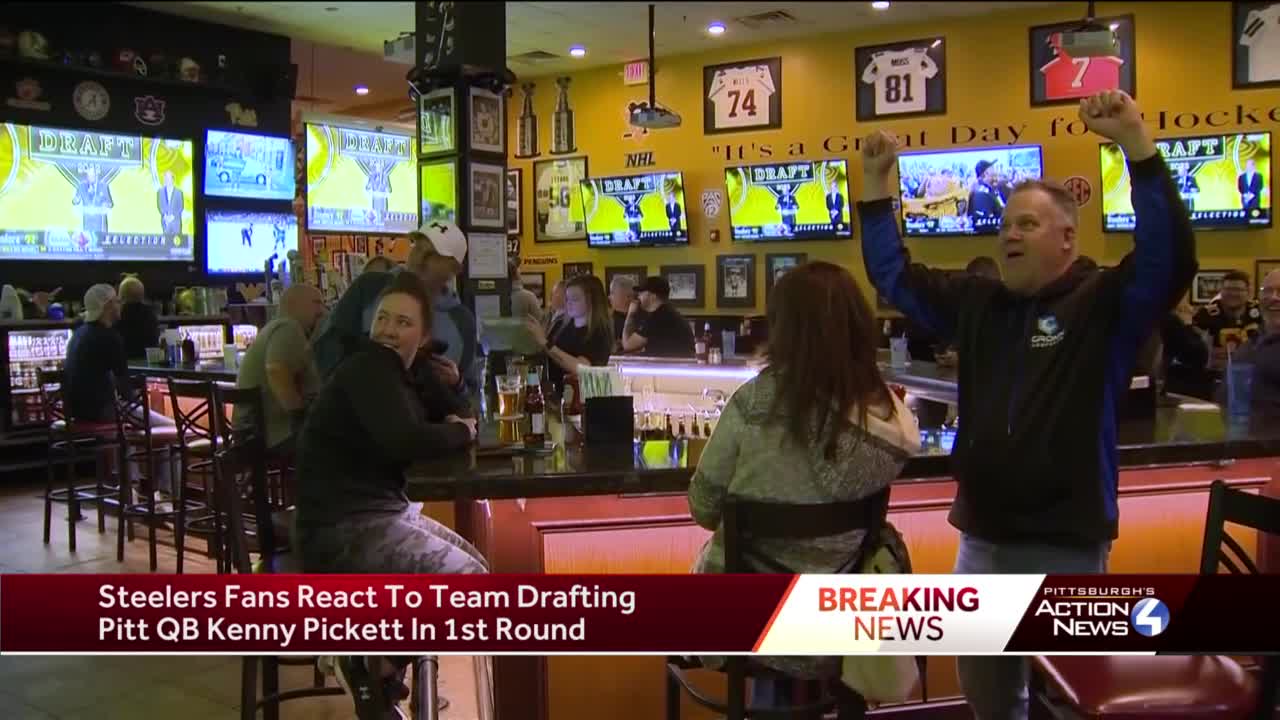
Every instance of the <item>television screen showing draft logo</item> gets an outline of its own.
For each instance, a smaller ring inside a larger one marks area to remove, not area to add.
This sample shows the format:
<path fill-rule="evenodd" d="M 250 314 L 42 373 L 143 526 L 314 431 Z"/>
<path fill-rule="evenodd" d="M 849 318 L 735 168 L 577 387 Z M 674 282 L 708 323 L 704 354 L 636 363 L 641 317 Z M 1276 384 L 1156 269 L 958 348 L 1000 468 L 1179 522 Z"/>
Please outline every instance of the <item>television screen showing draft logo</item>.
<path fill-rule="evenodd" d="M 0 129 L 0 260 L 73 260 L 190 261 L 193 257 L 193 143 L 189 141 L 5 123 Z"/>
<path fill-rule="evenodd" d="M 1046 588 L 1044 597 L 1038 599 L 1033 617 L 1051 620 L 1052 637 L 1127 637 L 1135 633 L 1145 637 L 1154 637 L 1164 632 L 1169 625 L 1170 613 L 1168 607 L 1156 597 L 1154 588 Z"/>
<path fill-rule="evenodd" d="M 726 183 L 733 239 L 743 241 L 824 239 L 852 237 L 846 160 L 838 159 L 734 167 L 726 169 Z"/>
<path fill-rule="evenodd" d="M 1164 138 L 1155 142 L 1174 176 L 1175 183 L 1190 215 L 1193 228 L 1214 228 L 1270 227 L 1271 223 L 1272 190 L 1271 185 L 1270 132 L 1242 134 Z M 1124 155 L 1117 145 L 1108 144 L 1100 146 L 1104 212 L 1104 229 L 1108 231 L 1132 231 L 1137 223 L 1131 201 L 1131 183 Z"/>
<path fill-rule="evenodd" d="M 589 247 L 603 247 L 682 244 L 688 243 L 688 226 L 681 173 L 655 173 L 646 175 L 593 178 L 581 182 L 582 199 L 586 218 Z"/>
<path fill-rule="evenodd" d="M 414 175 L 415 141 L 410 135 L 307 123 L 306 134 L 308 228 L 312 230 L 399 233 L 413 231 L 418 225 L 417 180 Z"/>

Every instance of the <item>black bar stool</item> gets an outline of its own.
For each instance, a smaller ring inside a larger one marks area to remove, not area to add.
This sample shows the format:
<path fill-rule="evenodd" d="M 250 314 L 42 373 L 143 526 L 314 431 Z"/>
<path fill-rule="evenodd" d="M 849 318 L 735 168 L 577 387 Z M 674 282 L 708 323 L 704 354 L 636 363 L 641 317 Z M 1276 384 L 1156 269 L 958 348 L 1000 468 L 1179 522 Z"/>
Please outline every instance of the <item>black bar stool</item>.
<path fill-rule="evenodd" d="M 156 501 L 157 479 L 160 461 L 171 465 L 171 447 L 177 436 L 176 426 L 153 426 L 147 382 L 143 376 L 131 376 L 116 383 L 116 414 L 121 423 L 125 438 L 124 466 L 120 473 L 118 504 L 121 520 L 117 538 L 117 560 L 124 562 L 125 525 L 135 518 L 143 520 L 147 526 L 150 569 L 154 573 L 158 568 L 156 529 L 167 521 L 174 521 L 174 539 L 177 555 L 176 572 L 181 573 L 184 551 L 184 526 L 187 507 L 183 485 L 179 482 L 169 508 L 158 508 Z M 135 478 L 141 497 L 141 503 L 133 497 Z"/>
<path fill-rule="evenodd" d="M 80 503 L 91 503 L 97 506 L 99 534 L 105 532 L 105 506 L 116 493 L 116 488 L 110 484 L 112 458 L 119 456 L 119 464 L 123 465 L 123 433 L 118 416 L 107 422 L 81 422 L 71 417 L 66 410 L 66 373 L 61 370 L 39 370 L 37 377 L 42 408 L 47 421 L 48 453 L 46 464 L 46 485 L 44 495 L 43 543 L 50 544 L 53 503 L 65 503 L 68 507 L 67 521 L 69 550 L 74 553 L 77 545 L 76 525 L 80 517 Z M 77 484 L 77 467 L 83 463 L 93 463 L 96 481 L 92 484 Z M 65 471 L 64 487 L 57 490 L 57 470 L 60 466 Z"/>
<path fill-rule="evenodd" d="M 213 394 L 214 382 L 175 380 L 170 378 L 167 383 L 171 407 L 176 429 L 176 443 L 179 454 L 180 476 L 179 481 L 185 494 L 190 492 L 193 475 L 200 479 L 201 502 L 188 505 L 184 532 L 210 537 L 208 555 L 214 559 L 218 573 L 228 572 L 227 563 L 221 551 L 222 541 L 222 528 L 219 516 L 214 512 L 215 500 L 212 492 L 213 482 L 213 459 L 223 441 L 216 430 L 218 424 L 214 419 L 216 404 Z"/>

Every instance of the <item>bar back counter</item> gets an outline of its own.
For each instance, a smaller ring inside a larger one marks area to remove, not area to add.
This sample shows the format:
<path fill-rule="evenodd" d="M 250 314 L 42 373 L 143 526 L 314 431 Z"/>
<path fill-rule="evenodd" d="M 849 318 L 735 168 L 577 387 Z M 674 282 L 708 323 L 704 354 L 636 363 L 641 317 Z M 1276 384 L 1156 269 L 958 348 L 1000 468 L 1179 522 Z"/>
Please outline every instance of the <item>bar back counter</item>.
<path fill-rule="evenodd" d="M 489 559 L 494 573 L 686 573 L 709 533 L 691 521 L 685 493 L 705 438 L 639 440 L 631 447 L 564 446 L 565 425 L 554 418 L 548 427 L 557 444 L 554 452 L 533 454 L 492 445 L 498 433 L 490 421 L 481 426 L 487 441 L 466 456 L 417 465 L 411 470 L 410 497 L 469 537 Z M 1121 530 L 1109 560 L 1112 572 L 1197 572 L 1210 482 L 1218 479 L 1251 492 L 1280 493 L 1280 440 L 1226 433 L 1217 406 L 1176 398 L 1161 399 L 1151 410 L 1120 422 L 1119 435 Z M 494 659 L 495 707 L 499 720 L 604 717 L 633 720 L 661 717 L 663 710 L 663 660 L 658 657 L 507 657 Z M 909 462 L 892 490 L 889 519 L 906 537 L 916 573 L 950 573 L 958 544 L 958 533 L 945 520 L 957 488 L 949 475 L 949 427 L 927 427 L 926 415 L 943 422 L 954 420 L 955 381 L 948 369 L 917 362 L 903 370 L 883 368 L 887 381 L 906 387 L 909 405 L 925 398 L 942 405 L 920 411 L 927 449 Z M 678 427 L 686 416 L 714 417 L 719 403 L 756 372 L 745 364 L 703 365 L 627 357 L 613 360 L 635 398 L 637 416 L 660 417 Z M 946 717 L 946 709 L 961 709 L 953 658 L 931 658 L 928 667 L 928 704 L 919 696 L 907 708 L 925 717 Z M 1249 532 L 1235 533 L 1245 548 L 1255 548 L 1263 568 L 1274 551 Z M 687 717 L 707 717 L 686 700 Z"/>

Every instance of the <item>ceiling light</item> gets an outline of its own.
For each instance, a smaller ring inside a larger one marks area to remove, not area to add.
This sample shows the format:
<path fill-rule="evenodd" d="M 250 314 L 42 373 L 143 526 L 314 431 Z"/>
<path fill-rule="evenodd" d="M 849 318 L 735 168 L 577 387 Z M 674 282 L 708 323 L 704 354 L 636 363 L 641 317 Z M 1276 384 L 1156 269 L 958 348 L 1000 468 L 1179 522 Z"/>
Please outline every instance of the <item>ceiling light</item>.
<path fill-rule="evenodd" d="M 879 0 L 871 3 L 871 8 L 878 10 L 884 10 L 889 8 L 890 4 L 887 0 Z"/>
<path fill-rule="evenodd" d="M 570 46 L 569 53 L 572 57 L 579 58 L 586 56 L 586 50 L 584 46 L 578 45 Z"/>
<path fill-rule="evenodd" d="M 370 91 L 368 87 L 364 85 L 357 85 L 354 89 L 355 94 L 362 96 L 369 95 Z"/>
<path fill-rule="evenodd" d="M 707 30 L 708 34 L 715 36 L 723 35 L 726 31 L 726 27 L 721 21 L 713 21 L 708 25 Z"/>

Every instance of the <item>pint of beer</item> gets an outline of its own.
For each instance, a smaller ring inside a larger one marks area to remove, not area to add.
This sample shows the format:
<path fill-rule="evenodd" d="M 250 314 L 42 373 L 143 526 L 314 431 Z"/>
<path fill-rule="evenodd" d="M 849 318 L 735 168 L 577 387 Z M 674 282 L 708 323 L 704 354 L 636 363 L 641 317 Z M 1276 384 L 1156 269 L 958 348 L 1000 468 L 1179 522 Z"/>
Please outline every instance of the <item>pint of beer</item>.
<path fill-rule="evenodd" d="M 516 418 L 522 416 L 522 395 L 523 385 L 522 378 L 518 375 L 511 374 L 495 377 L 498 393 L 498 408 L 497 417 L 502 418 Z"/>

